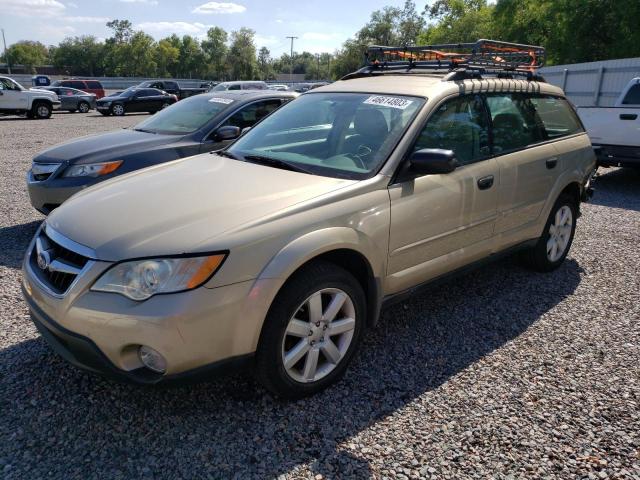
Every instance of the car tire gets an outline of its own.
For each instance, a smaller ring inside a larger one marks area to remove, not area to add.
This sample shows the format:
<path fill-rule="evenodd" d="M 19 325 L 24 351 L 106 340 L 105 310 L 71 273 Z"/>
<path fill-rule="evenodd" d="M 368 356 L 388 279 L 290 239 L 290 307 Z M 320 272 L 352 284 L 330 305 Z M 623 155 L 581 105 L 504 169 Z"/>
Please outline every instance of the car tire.
<path fill-rule="evenodd" d="M 172 105 L 168 102 L 164 102 L 161 107 L 161 110 L 166 108 Z"/>
<path fill-rule="evenodd" d="M 522 258 L 528 267 L 539 272 L 550 272 L 559 267 L 565 259 L 570 249 L 575 234 L 578 206 L 576 199 L 570 195 L 561 194 L 551 210 L 542 235 L 538 240 L 535 246 L 523 252 Z"/>
<path fill-rule="evenodd" d="M 261 334 L 256 354 L 256 376 L 265 387 L 277 396 L 291 399 L 304 397 L 319 392 L 340 379 L 347 368 L 360 342 L 365 327 L 366 309 L 365 293 L 359 283 L 349 272 L 329 262 L 317 261 L 302 268 L 291 277 L 276 296 L 267 315 Z"/>
<path fill-rule="evenodd" d="M 45 102 L 37 102 L 33 104 L 31 111 L 32 116 L 28 118 L 47 119 L 51 117 L 52 113 L 52 109 L 51 105 Z"/>
<path fill-rule="evenodd" d="M 81 113 L 88 113 L 90 109 L 90 106 L 88 102 L 82 101 L 78 103 L 78 108 L 77 110 Z"/>
<path fill-rule="evenodd" d="M 125 109 L 124 105 L 120 104 L 116 104 L 111 106 L 111 113 L 116 116 L 124 116 L 126 112 L 125 113 Z"/>

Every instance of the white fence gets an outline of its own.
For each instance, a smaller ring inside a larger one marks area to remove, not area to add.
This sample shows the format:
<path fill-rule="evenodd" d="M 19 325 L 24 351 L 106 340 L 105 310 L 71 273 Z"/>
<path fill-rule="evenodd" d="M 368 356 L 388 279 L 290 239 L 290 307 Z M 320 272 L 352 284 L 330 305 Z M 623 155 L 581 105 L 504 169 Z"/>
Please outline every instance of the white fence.
<path fill-rule="evenodd" d="M 573 103 L 578 106 L 612 106 L 628 82 L 635 77 L 640 77 L 640 58 L 623 59 L 546 67 L 539 70 L 548 82 L 562 88 Z"/>

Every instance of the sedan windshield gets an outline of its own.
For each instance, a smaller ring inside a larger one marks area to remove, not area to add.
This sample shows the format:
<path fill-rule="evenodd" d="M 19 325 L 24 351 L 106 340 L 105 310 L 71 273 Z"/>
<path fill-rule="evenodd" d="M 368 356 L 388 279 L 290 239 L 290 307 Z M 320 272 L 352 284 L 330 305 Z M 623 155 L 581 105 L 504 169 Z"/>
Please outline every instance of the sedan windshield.
<path fill-rule="evenodd" d="M 155 133 L 168 134 L 185 134 L 194 132 L 203 127 L 217 116 L 221 112 L 229 107 L 234 103 L 234 100 L 228 97 L 213 97 L 209 95 L 199 95 L 190 97 L 160 111 L 134 127 L 135 130 L 142 130 Z"/>
<path fill-rule="evenodd" d="M 367 178 L 375 174 L 395 147 L 409 124 L 425 101 L 414 97 L 351 93 L 315 93 L 304 95 L 275 112 L 257 125 L 227 150 L 237 158 L 256 161 L 272 166 L 286 163 L 305 171 L 321 175 L 355 179 Z"/>

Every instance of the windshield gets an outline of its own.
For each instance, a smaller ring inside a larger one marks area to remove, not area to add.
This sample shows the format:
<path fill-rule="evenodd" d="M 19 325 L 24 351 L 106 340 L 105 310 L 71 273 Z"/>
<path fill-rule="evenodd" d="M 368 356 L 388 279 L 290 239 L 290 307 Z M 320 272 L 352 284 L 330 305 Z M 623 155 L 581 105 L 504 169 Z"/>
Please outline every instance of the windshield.
<path fill-rule="evenodd" d="M 361 179 L 372 176 L 387 159 L 420 107 L 424 104 L 424 100 L 415 97 L 352 93 L 316 93 L 303 95 L 270 115 L 232 145 L 228 151 L 239 158 L 266 157 L 288 163 L 315 174 L 342 178 Z"/>
<path fill-rule="evenodd" d="M 221 112 L 229 107 L 235 101 L 228 97 L 214 97 L 207 95 L 199 95 L 188 98 L 158 112 L 151 117 L 135 126 L 134 129 L 149 131 L 156 133 L 169 134 L 184 134 L 191 133 L 203 127 Z"/>

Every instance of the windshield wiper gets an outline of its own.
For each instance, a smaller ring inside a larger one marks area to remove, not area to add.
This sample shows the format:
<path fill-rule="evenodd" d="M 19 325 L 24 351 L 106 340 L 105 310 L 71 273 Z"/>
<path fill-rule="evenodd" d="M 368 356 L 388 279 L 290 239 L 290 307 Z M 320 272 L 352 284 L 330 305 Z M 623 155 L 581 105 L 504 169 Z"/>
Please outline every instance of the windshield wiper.
<path fill-rule="evenodd" d="M 300 173 L 315 174 L 312 172 L 304 168 L 289 162 L 282 160 L 276 158 L 258 155 L 245 155 L 244 159 L 252 162 L 271 166 L 277 168 L 294 171 Z"/>
<path fill-rule="evenodd" d="M 133 128 L 134 131 L 136 131 L 148 133 L 157 134 L 157 132 L 156 131 L 140 128 Z"/>
<path fill-rule="evenodd" d="M 225 150 L 220 150 L 222 151 L 213 151 L 209 153 L 229 158 L 236 160 L 240 160 L 241 159 L 240 157 Z"/>

